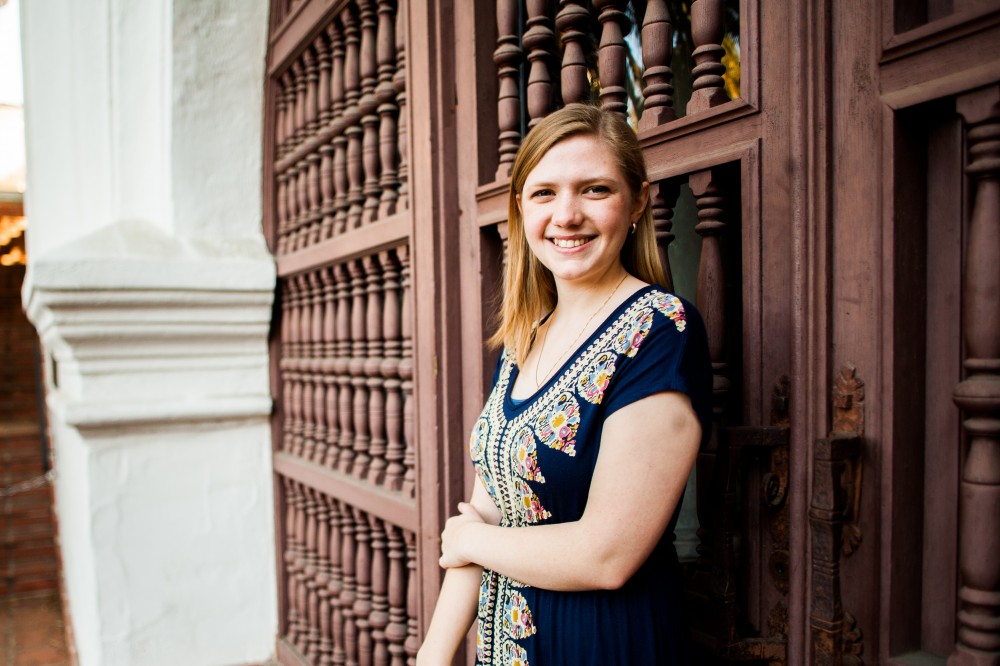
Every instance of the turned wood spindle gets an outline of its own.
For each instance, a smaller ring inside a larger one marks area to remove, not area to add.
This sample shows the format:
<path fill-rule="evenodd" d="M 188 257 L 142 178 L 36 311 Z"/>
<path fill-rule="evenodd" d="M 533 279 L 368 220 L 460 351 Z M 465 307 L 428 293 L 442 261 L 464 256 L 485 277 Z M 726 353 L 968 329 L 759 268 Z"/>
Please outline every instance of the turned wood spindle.
<path fill-rule="evenodd" d="M 349 183 L 347 192 L 348 206 L 346 225 L 348 229 L 357 228 L 361 223 L 365 197 L 363 189 L 364 178 L 363 155 L 362 157 L 364 131 L 361 125 L 362 116 L 359 104 L 361 95 L 360 50 L 360 33 L 353 8 L 350 4 L 341 14 L 344 30 L 346 48 L 345 67 L 345 107 L 344 116 L 347 145 L 346 163 Z"/>
<path fill-rule="evenodd" d="M 274 80 L 275 128 L 275 157 L 280 158 L 285 154 L 287 107 L 287 86 L 286 81 L 288 74 L 286 71 L 285 75 Z"/>
<path fill-rule="evenodd" d="M 530 64 L 528 80 L 526 91 L 529 120 L 529 128 L 534 126 L 551 111 L 552 101 L 552 88 L 549 70 L 549 61 L 552 57 L 555 44 L 555 34 L 551 26 L 552 22 L 548 14 L 548 0 L 527 0 L 527 28 L 522 40 L 524 48 L 528 50 L 527 59 Z"/>
<path fill-rule="evenodd" d="M 407 617 L 407 636 L 404 644 L 404 648 L 407 655 L 407 666 L 416 666 L 416 655 L 420 645 L 420 639 L 418 633 L 418 622 L 417 618 L 418 608 L 418 594 L 417 583 L 415 535 L 411 532 L 405 532 L 407 579 L 406 605 Z"/>
<path fill-rule="evenodd" d="M 383 332 L 383 320 L 384 316 L 382 292 L 382 267 L 376 255 L 368 255 L 363 261 L 367 278 L 366 321 L 367 350 L 363 376 L 367 377 L 369 450 L 370 461 L 366 477 L 369 482 L 378 485 L 383 482 L 386 466 L 385 407 L 384 379 L 381 373 L 384 349 Z"/>
<path fill-rule="evenodd" d="M 354 613 L 354 605 L 357 599 L 356 588 L 356 559 L 355 522 L 353 518 L 353 508 L 344 502 L 340 502 L 340 512 L 343 519 L 341 525 L 341 560 L 343 575 L 343 588 L 340 596 L 342 613 L 342 630 L 345 655 L 345 664 L 353 666 L 358 665 L 358 653 L 357 632 Z"/>
<path fill-rule="evenodd" d="M 316 502 L 315 517 L 317 525 L 316 534 L 316 548 L 317 552 L 315 584 L 316 588 L 319 641 L 317 647 L 317 662 L 319 666 L 329 666 L 331 662 L 331 655 L 332 649 L 330 620 L 331 616 L 329 582 L 330 584 L 330 559 L 329 555 L 330 537 L 330 521 L 328 497 L 315 490 L 317 500 Z"/>
<path fill-rule="evenodd" d="M 561 68 L 561 87 L 562 99 L 565 104 L 590 101 L 590 88 L 586 60 L 586 51 L 592 46 L 589 32 L 590 14 L 585 2 L 569 0 L 560 0 L 560 9 L 556 18 L 556 25 L 560 32 L 564 50 Z"/>
<path fill-rule="evenodd" d="M 692 70 L 692 95 L 687 106 L 688 114 L 703 111 L 728 101 L 724 86 L 723 74 L 727 71 L 721 61 L 725 52 L 721 44 L 723 37 L 723 0 L 694 0 L 691 6 L 692 37 L 695 47 L 692 56 L 695 64 Z"/>
<path fill-rule="evenodd" d="M 356 565 L 355 569 L 356 583 L 356 597 L 354 605 L 354 616 L 357 633 L 357 659 L 360 666 L 372 666 L 372 639 L 370 621 L 370 616 L 372 611 L 371 568 L 371 535 L 366 515 L 358 509 L 354 509 L 354 522 L 356 546 Z"/>
<path fill-rule="evenodd" d="M 652 128 L 676 119 L 676 115 L 673 105 L 673 72 L 670 65 L 672 52 L 673 30 L 671 18 L 666 0 L 648 0 L 642 26 L 641 39 L 644 68 L 643 79 L 643 111 L 639 126 L 640 130 Z"/>
<path fill-rule="evenodd" d="M 369 448 L 370 440 L 368 424 L 368 392 L 365 372 L 367 348 L 367 314 L 366 265 L 361 259 L 349 263 L 352 282 L 351 358 L 350 365 L 351 382 L 353 389 L 353 414 L 354 434 L 353 445 L 354 453 L 352 469 L 343 469 L 361 479 L 366 476 L 370 460 Z"/>
<path fill-rule="evenodd" d="M 311 48 L 307 48 L 302 54 L 302 60 L 304 65 L 305 95 L 304 125 L 306 137 L 312 136 L 318 128 L 319 111 L 318 98 L 318 83 L 319 83 L 317 54 Z"/>
<path fill-rule="evenodd" d="M 286 154 L 294 148 L 295 138 L 295 110 L 296 88 L 295 76 L 293 68 L 289 68 L 282 77 L 282 86 L 285 112 L 284 119 L 282 154 Z"/>
<path fill-rule="evenodd" d="M 296 60 L 291 67 L 294 83 L 293 123 L 294 131 L 292 138 L 296 145 L 300 143 L 304 138 L 305 132 L 305 107 L 306 85 L 304 66 L 303 60 Z"/>
<path fill-rule="evenodd" d="M 360 67 L 362 92 L 359 104 L 363 132 L 362 149 L 364 175 L 363 190 L 364 197 L 362 223 L 367 224 L 377 219 L 381 193 L 380 176 L 379 117 L 377 111 L 378 105 L 375 96 L 378 69 L 376 48 L 377 26 L 377 14 L 374 0 L 359 0 L 361 27 Z"/>
<path fill-rule="evenodd" d="M 390 251 L 381 255 L 384 282 L 383 325 L 383 335 L 385 343 L 385 358 L 381 366 L 381 372 L 384 379 L 385 397 L 386 451 L 385 456 L 386 466 L 383 484 L 389 489 L 397 492 L 401 487 L 404 473 L 403 414 L 400 373 L 401 339 L 401 318 L 400 277 L 398 261 L 394 252 Z"/>
<path fill-rule="evenodd" d="M 498 45 L 493 55 L 493 59 L 498 68 L 499 89 L 498 98 L 499 162 L 495 180 L 503 180 L 508 177 L 520 142 L 520 113 L 519 68 L 522 58 L 523 52 L 518 42 L 518 0 L 498 0 L 496 4 L 498 36 Z"/>
<path fill-rule="evenodd" d="M 397 205 L 397 210 L 405 210 L 409 209 L 408 162 L 408 154 L 407 137 L 408 127 L 406 83 L 407 71 L 406 42 L 406 10 L 408 0 L 398 0 L 397 17 L 395 29 L 396 68 L 392 79 L 396 94 L 396 103 L 398 107 L 397 145 L 398 163 L 398 175 L 399 185 Z"/>
<path fill-rule="evenodd" d="M 387 524 L 387 541 L 389 565 L 388 582 L 388 622 L 385 629 L 385 636 L 388 643 L 388 650 L 390 657 L 390 666 L 404 666 L 406 662 L 404 644 L 407 634 L 405 545 L 400 528 Z"/>
<path fill-rule="evenodd" d="M 318 556 L 318 523 L 316 515 L 317 509 L 317 503 L 314 490 L 308 487 L 304 487 L 305 505 L 305 555 L 303 559 L 303 580 L 305 588 L 305 613 L 307 629 L 304 642 L 304 653 L 310 661 L 315 661 L 318 657 L 319 637 L 318 596 L 317 592 Z"/>
<path fill-rule="evenodd" d="M 395 35 L 396 33 L 394 0 L 378 0 L 377 58 L 378 68 L 378 84 L 375 90 L 375 97 L 378 104 L 377 111 L 380 117 L 379 126 L 380 177 L 379 184 L 381 191 L 377 216 L 383 218 L 396 212 L 399 182 L 397 156 L 397 127 L 396 118 L 398 111 L 393 77 L 396 67 Z"/>
<path fill-rule="evenodd" d="M 413 379 L 412 300 L 409 247 L 404 245 L 397 250 L 400 264 L 402 294 L 401 349 L 402 359 L 399 365 L 399 372 L 403 394 L 403 430 L 404 452 L 403 464 L 405 469 L 401 490 L 406 495 L 413 496 L 415 485 L 415 471 L 416 459 L 414 430 Z"/>
<path fill-rule="evenodd" d="M 676 180 L 663 180 L 650 183 L 650 193 L 654 227 L 658 252 L 666 279 L 665 286 L 671 293 L 674 289 L 668 249 L 675 236 L 672 231 L 674 209 L 678 198 L 680 189 L 679 184 Z"/>
<path fill-rule="evenodd" d="M 331 600 L 331 633 L 332 639 L 331 662 L 334 666 L 343 666 L 346 661 L 346 656 L 343 633 L 343 585 L 342 552 L 343 548 L 342 537 L 342 527 L 344 518 L 340 511 L 338 502 L 332 498 L 327 497 L 327 505 L 329 510 L 330 536 L 329 554 L 330 558 L 330 578 L 328 587 Z"/>
<path fill-rule="evenodd" d="M 386 632 L 389 619 L 388 608 L 388 588 L 387 533 L 382 521 L 373 516 L 368 516 L 370 531 L 371 555 L 371 610 L 369 617 L 372 641 L 372 663 L 376 666 L 389 666 L 389 657 Z"/>
<path fill-rule="evenodd" d="M 624 36 L 629 31 L 629 20 L 624 10 L 627 4 L 626 0 L 595 0 L 593 6 L 600 12 L 598 17 L 602 27 L 598 63 L 601 88 L 600 93 L 601 104 L 604 109 L 625 114 L 627 110 L 627 66 L 626 47 Z"/>
<path fill-rule="evenodd" d="M 302 417 L 303 425 L 302 432 L 303 444 L 300 456 L 310 460 L 315 452 L 315 415 L 314 411 L 315 403 L 315 377 L 313 373 L 313 351 L 315 327 L 317 316 L 315 305 L 318 300 L 319 282 L 315 272 L 303 277 L 308 281 L 308 291 L 303 310 L 307 316 L 303 323 L 303 330 L 306 334 L 304 345 L 304 354 L 300 362 L 302 381 Z"/>
<path fill-rule="evenodd" d="M 353 459 L 353 405 L 350 373 L 351 351 L 351 321 L 352 317 L 351 278 L 346 264 L 337 264 L 335 269 L 338 287 L 337 334 L 337 347 L 338 351 L 335 363 L 335 370 L 339 387 L 337 412 L 339 417 L 340 438 L 337 445 L 338 453 L 336 464 L 341 471 L 350 471 Z"/>
<path fill-rule="evenodd" d="M 286 625 L 284 634 L 289 643 L 296 644 L 299 623 L 296 593 L 297 589 L 295 569 L 295 562 L 299 559 L 298 550 L 299 546 L 295 535 L 296 513 L 296 497 L 295 482 L 289 479 L 283 478 L 285 513 L 285 547 L 284 552 L 285 574 L 286 609 Z"/>
<path fill-rule="evenodd" d="M 306 535 L 307 525 L 306 520 L 307 488 L 301 484 L 296 484 L 297 492 L 295 531 L 297 541 L 299 545 L 298 556 L 295 563 L 296 577 L 296 599 L 299 619 L 297 633 L 298 638 L 296 645 L 300 651 L 305 652 L 307 644 L 309 627 L 308 622 L 308 595 L 306 569 L 308 554 L 306 543 Z"/>
<path fill-rule="evenodd" d="M 1000 86 L 995 85 L 958 97 L 956 107 L 966 124 L 967 153 L 970 160 L 965 170 L 972 182 L 975 196 L 969 224 L 963 271 L 962 328 L 965 345 L 965 379 L 955 388 L 953 398 L 965 417 L 962 423 L 968 448 L 963 463 L 959 512 L 959 574 L 957 642 L 948 660 L 948 666 L 992 666 L 1000 663 L 1000 531 L 1000 424 L 1000 270 L 996 261 L 1000 253 Z"/>
<path fill-rule="evenodd" d="M 317 130 L 324 128 L 329 123 L 333 111 L 331 101 L 331 73 L 332 61 L 330 49 L 331 45 L 328 35 L 324 32 L 317 36 L 312 44 L 317 56 L 318 81 L 317 96 L 318 115 L 317 120 Z"/>
<path fill-rule="evenodd" d="M 277 194 L 276 198 L 277 232 L 278 239 L 276 252 L 279 256 L 287 253 L 288 249 L 289 218 L 287 214 L 288 182 L 288 176 L 286 172 L 282 172 L 277 175 Z"/>
<path fill-rule="evenodd" d="M 346 230 L 348 205 L 347 153 L 346 120 L 344 114 L 346 96 L 345 87 L 345 59 L 346 53 L 341 31 L 337 27 L 336 22 L 332 22 L 327 29 L 331 39 L 332 66 L 331 87 L 331 101 L 333 112 L 330 126 L 333 134 L 332 144 L 333 148 L 334 219 L 332 235 L 342 234 Z"/>

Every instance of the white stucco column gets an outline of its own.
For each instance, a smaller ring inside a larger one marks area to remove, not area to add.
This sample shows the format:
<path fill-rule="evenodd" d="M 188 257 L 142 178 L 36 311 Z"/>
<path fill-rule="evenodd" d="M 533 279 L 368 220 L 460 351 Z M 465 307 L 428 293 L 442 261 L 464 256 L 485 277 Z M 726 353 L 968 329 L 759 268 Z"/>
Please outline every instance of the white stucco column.
<path fill-rule="evenodd" d="M 268 0 L 33 0 L 21 4 L 28 164 L 28 270 L 23 299 L 44 343 L 65 591 L 81 666 L 258 664 L 272 654 L 277 627 L 267 340 L 276 272 L 261 233 L 261 137 Z"/>

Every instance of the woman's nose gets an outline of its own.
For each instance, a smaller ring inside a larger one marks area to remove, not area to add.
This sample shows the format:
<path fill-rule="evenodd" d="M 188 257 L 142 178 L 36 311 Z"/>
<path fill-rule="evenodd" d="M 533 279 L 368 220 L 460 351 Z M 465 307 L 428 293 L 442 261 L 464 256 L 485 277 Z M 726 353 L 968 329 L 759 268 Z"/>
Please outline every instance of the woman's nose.
<path fill-rule="evenodd" d="M 555 207 L 553 212 L 552 221 L 559 226 L 570 226 L 579 224 L 582 218 L 578 200 L 576 196 L 566 193 L 555 198 L 554 205 Z"/>

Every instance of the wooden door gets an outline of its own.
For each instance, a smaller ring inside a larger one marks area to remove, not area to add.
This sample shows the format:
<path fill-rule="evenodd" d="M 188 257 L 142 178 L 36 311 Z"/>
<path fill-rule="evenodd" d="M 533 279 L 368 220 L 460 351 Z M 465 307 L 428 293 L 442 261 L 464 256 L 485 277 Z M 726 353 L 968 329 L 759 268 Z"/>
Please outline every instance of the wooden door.
<path fill-rule="evenodd" d="M 437 191 L 451 166 L 430 159 L 441 148 L 439 85 L 434 58 L 441 7 L 418 0 L 274 0 L 271 9 L 264 143 L 265 228 L 277 261 L 279 284 L 272 339 L 272 387 L 277 400 L 273 432 L 280 612 L 278 656 L 282 664 L 411 664 L 439 583 L 436 549 L 444 502 L 453 507 L 459 486 L 442 443 L 456 437 L 459 420 L 450 414 L 462 386 L 448 350 L 458 319 L 447 299 L 449 288 L 444 272 L 455 249 L 440 241 L 453 197 Z"/>

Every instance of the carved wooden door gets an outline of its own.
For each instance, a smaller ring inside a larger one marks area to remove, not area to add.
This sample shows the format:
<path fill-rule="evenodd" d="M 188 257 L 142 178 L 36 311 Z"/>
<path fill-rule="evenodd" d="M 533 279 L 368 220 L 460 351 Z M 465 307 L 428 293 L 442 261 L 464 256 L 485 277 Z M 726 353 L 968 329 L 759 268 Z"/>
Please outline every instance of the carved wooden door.
<path fill-rule="evenodd" d="M 772 13 L 765 22 L 757 0 L 645 1 L 499 1 L 456 4 L 457 35 L 475 34 L 475 40 L 459 41 L 458 63 L 476 63 L 459 69 L 459 135 L 478 139 L 460 155 L 460 171 L 478 175 L 461 193 L 470 250 L 463 281 L 479 287 L 466 296 L 468 317 L 467 336 L 480 341 L 489 330 L 504 248 L 507 179 L 520 138 L 537 120 L 564 103 L 586 100 L 625 114 L 637 130 L 648 161 L 658 243 L 674 291 L 697 304 L 708 327 L 714 375 L 715 423 L 710 445 L 700 456 L 676 544 L 688 571 L 690 616 L 701 663 L 727 662 L 802 663 L 788 652 L 788 631 L 804 631 L 804 614 L 789 615 L 789 607 L 804 608 L 804 586 L 792 584 L 791 552 L 803 553 L 805 531 L 789 529 L 792 514 L 803 524 L 806 468 L 789 465 L 799 453 L 789 449 L 792 306 L 796 269 L 793 256 L 790 108 L 786 95 L 790 57 L 786 18 Z M 467 384 L 482 386 L 491 359 L 468 364 Z M 482 395 L 467 400 L 466 422 L 475 417 Z"/>
<path fill-rule="evenodd" d="M 429 61 L 439 7 L 419 0 L 273 0 L 271 10 L 264 147 L 265 228 L 277 261 L 279 284 L 273 331 L 274 455 L 280 613 L 278 656 L 282 664 L 411 664 L 428 606 L 434 602 L 439 581 L 436 552 L 442 502 L 454 503 L 447 454 L 438 447 L 460 424 L 449 413 L 461 386 L 441 349 L 452 344 L 447 335 L 457 320 L 442 297 L 441 274 L 449 249 L 439 243 L 442 202 L 435 190 L 443 180 L 427 155 L 441 142 L 434 129 L 442 103 L 433 101 L 437 78 Z"/>

